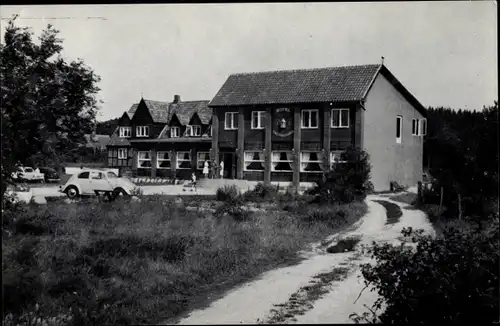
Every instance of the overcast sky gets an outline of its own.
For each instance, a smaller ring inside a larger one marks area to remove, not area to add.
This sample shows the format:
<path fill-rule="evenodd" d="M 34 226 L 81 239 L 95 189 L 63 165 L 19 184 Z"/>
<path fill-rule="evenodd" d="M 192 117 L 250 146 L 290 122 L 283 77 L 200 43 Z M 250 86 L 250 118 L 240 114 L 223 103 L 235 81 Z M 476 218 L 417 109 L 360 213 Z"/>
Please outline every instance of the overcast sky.
<path fill-rule="evenodd" d="M 180 94 L 182 100 L 211 100 L 230 73 L 380 63 L 380 56 L 385 56 L 385 64 L 424 106 L 447 106 L 466 109 L 480 109 L 498 99 L 497 48 L 497 4 L 493 1 L 433 2 L 405 2 L 233 4 L 167 4 L 74 6 L 1 6 L 1 17 L 7 18 L 14 14 L 20 14 L 16 24 L 32 27 L 37 36 L 49 22 L 61 31 L 60 35 L 64 40 L 64 56 L 70 59 L 82 58 L 101 77 L 99 98 L 104 101 L 98 121 L 117 117 L 142 98 L 165 101 L 172 101 L 174 94 Z M 1 19 L 2 40 L 7 20 Z"/>

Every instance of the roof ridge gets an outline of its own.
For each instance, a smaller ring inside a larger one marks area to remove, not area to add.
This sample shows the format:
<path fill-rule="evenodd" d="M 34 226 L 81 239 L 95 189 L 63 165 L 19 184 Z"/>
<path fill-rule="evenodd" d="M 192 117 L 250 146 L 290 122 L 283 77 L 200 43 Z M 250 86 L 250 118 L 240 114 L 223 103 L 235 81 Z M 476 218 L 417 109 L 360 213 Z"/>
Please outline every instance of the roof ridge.
<path fill-rule="evenodd" d="M 229 75 L 232 76 L 251 75 L 256 74 L 272 73 L 279 72 L 306 72 L 330 69 L 347 68 L 352 68 L 357 67 L 355 68 L 364 67 L 371 67 L 380 66 L 383 64 L 365 64 L 363 65 L 357 65 L 335 66 L 331 66 L 319 68 L 309 68 L 289 69 L 273 70 L 254 72 L 250 72 L 234 73 Z"/>

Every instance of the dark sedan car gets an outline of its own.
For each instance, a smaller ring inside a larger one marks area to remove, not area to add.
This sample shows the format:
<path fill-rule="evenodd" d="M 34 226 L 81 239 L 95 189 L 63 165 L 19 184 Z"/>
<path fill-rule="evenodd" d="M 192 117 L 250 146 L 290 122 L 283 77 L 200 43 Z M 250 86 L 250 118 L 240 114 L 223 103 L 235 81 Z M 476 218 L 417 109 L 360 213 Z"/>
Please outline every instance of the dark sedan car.
<path fill-rule="evenodd" d="M 41 167 L 39 168 L 40 172 L 44 174 L 44 178 L 45 182 L 58 182 L 60 181 L 60 177 L 56 170 L 52 168 L 48 167 Z"/>

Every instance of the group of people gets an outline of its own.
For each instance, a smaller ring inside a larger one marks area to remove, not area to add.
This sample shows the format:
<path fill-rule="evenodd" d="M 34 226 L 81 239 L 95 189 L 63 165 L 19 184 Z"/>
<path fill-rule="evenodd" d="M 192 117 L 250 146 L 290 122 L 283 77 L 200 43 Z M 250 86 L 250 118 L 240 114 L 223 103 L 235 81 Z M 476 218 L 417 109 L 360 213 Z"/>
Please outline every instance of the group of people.
<path fill-rule="evenodd" d="M 207 159 L 204 163 L 204 166 L 202 172 L 205 177 L 205 178 L 209 178 L 210 170 L 210 165 Z M 194 188 L 196 191 L 196 174 L 193 172 L 191 176 L 191 180 Z M 220 163 L 220 176 L 221 180 L 223 178 L 224 168 L 224 163 L 222 160 Z M 215 171 L 212 171 L 212 179 L 215 175 Z"/>

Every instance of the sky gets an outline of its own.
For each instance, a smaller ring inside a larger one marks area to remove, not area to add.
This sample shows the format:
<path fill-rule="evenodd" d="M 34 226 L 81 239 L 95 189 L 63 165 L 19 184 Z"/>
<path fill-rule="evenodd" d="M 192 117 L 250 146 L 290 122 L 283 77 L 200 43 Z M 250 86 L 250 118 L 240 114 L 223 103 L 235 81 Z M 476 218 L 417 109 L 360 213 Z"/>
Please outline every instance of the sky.
<path fill-rule="evenodd" d="M 31 27 L 37 37 L 49 23 L 59 30 L 64 45 L 63 56 L 71 61 L 80 58 L 101 77 L 99 99 L 103 101 L 98 118 L 101 121 L 120 116 L 142 98 L 163 101 L 172 101 L 175 94 L 180 94 L 182 100 L 211 100 L 231 73 L 326 67 L 381 63 L 381 56 L 385 57 L 384 63 L 405 87 L 425 106 L 441 106 L 466 109 L 480 109 L 498 99 L 497 30 L 497 1 L 481 1 L 439 2 L 424 2 L 249 3 L 199 4 L 169 4 L 4 6 L 0 7 L 2 43 L 7 19 L 18 13 L 17 25 Z"/>

